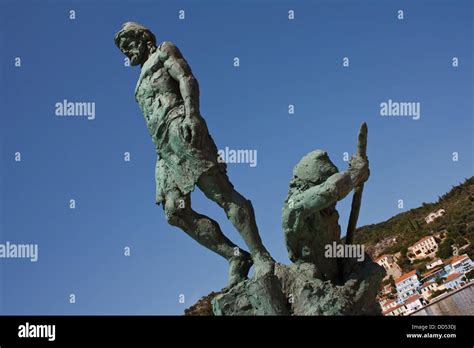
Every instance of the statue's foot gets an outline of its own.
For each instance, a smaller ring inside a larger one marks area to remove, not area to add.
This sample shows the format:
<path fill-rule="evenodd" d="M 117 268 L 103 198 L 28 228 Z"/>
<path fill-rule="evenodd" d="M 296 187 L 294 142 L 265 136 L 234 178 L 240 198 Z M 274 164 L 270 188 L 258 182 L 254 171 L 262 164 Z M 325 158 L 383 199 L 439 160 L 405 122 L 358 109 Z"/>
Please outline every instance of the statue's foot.
<path fill-rule="evenodd" d="M 258 252 L 253 255 L 254 267 L 254 279 L 259 278 L 265 275 L 274 273 L 275 265 L 275 261 L 270 255 L 268 252 Z"/>
<path fill-rule="evenodd" d="M 229 262 L 230 265 L 229 270 L 229 280 L 228 285 L 223 290 L 229 289 L 241 282 L 247 279 L 248 274 L 251 267 L 253 263 L 251 256 L 247 251 L 241 251 L 239 256 L 233 257 Z"/>

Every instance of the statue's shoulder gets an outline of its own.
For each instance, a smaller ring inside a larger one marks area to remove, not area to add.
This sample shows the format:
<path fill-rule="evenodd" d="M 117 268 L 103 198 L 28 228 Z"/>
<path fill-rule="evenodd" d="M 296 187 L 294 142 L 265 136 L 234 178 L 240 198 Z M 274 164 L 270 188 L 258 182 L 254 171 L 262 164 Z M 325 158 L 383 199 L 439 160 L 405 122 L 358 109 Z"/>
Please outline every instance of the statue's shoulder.
<path fill-rule="evenodd" d="M 167 41 L 165 41 L 159 45 L 158 48 L 159 53 L 160 57 L 162 60 L 166 60 L 170 57 L 173 57 L 178 59 L 183 57 L 177 46 L 173 44 L 174 43 Z"/>
<path fill-rule="evenodd" d="M 162 67 L 163 67 L 163 63 L 160 58 L 159 56 L 159 52 L 155 51 L 148 59 L 144 64 L 141 69 L 140 73 L 135 89 L 135 99 L 137 99 L 137 94 L 142 81 L 147 77 L 151 75 L 156 71 Z"/>

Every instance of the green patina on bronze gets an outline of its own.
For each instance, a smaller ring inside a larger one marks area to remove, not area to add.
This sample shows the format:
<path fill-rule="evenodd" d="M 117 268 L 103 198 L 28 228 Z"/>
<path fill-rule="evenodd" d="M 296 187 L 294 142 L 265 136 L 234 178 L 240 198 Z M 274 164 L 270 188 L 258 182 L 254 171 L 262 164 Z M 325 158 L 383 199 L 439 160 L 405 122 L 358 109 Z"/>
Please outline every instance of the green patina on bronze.
<path fill-rule="evenodd" d="M 225 258 L 229 263 L 229 285 L 218 293 L 207 297 L 190 312 L 194 313 L 202 311 L 216 315 L 300 315 L 377 314 L 380 310 L 374 299 L 382 276 L 381 268 L 368 258 L 363 263 L 352 259 L 339 260 L 325 257 L 324 247 L 333 242 L 340 243 L 340 232 L 336 203 L 356 188 L 352 226 L 356 223 L 362 188 L 369 175 L 367 158 L 359 151 L 351 160 L 347 171 L 339 172 L 324 151 L 316 150 L 306 155 L 294 169 L 289 191 L 282 213 L 283 229 L 291 265 L 276 264 L 264 246 L 259 235 L 251 202 L 238 193 L 228 178 L 226 164 L 218 160 L 217 148 L 200 113 L 198 83 L 186 61 L 176 46 L 170 42 L 157 43 L 155 37 L 148 29 L 137 23 L 127 22 L 115 36 L 115 44 L 129 58 L 132 66 L 141 66 L 141 71 L 135 90 L 135 97 L 143 114 L 158 157 L 156 165 L 156 203 L 161 204 L 168 222 L 181 229 L 202 245 Z M 197 185 L 207 197 L 223 208 L 228 218 L 238 231 L 249 248 L 250 253 L 238 247 L 225 236 L 216 221 L 193 210 L 191 206 L 191 193 Z M 359 138 L 360 146 L 366 144 L 366 132 L 360 131 Z M 246 279 L 252 263 L 255 267 L 253 279 Z"/>
<path fill-rule="evenodd" d="M 293 264 L 288 265 L 276 264 L 274 276 L 258 280 L 248 280 L 214 297 L 211 303 L 214 315 L 380 315 L 380 305 L 375 301 L 380 283 L 385 273 L 382 268 L 371 260 L 367 255 L 360 261 L 356 258 L 345 256 L 341 258 L 326 256 L 326 246 L 341 245 L 339 218 L 335 205 L 351 192 L 355 192 L 353 208 L 357 214 L 360 206 L 360 189 L 369 176 L 368 161 L 364 151 L 359 151 L 351 158 L 348 170 L 340 173 L 325 151 L 316 150 L 304 156 L 294 168 L 289 190 L 282 211 L 282 224 L 289 257 Z M 367 140 L 367 128 L 364 123 L 359 131 L 358 148 L 365 147 Z M 353 224 L 356 223 L 356 214 L 351 214 Z M 273 301 L 264 301 L 269 297 Z"/>
<path fill-rule="evenodd" d="M 290 260 L 294 262 L 309 262 L 316 265 L 319 277 L 337 282 L 341 277 L 338 259 L 325 257 L 325 246 L 330 245 L 334 242 L 339 244 L 341 231 L 338 221 L 339 215 L 336 209 L 337 201 L 344 199 L 352 190 L 361 186 L 369 178 L 369 170 L 367 157 L 357 154 L 351 157 L 348 170 L 344 172 L 339 172 L 336 166 L 331 161 L 325 151 L 316 150 L 303 157 L 294 169 L 289 189 L 282 212 L 282 225 Z M 359 138 L 364 138 L 366 144 L 367 131 L 364 123 L 359 134 Z"/>
<path fill-rule="evenodd" d="M 200 113 L 198 83 L 186 61 L 177 47 L 172 42 L 163 42 L 158 46 L 154 34 L 142 25 L 128 21 L 115 36 L 115 44 L 130 60 L 132 66 L 141 66 L 141 71 L 135 90 L 135 97 L 144 116 L 148 130 L 155 145 L 158 157 L 156 165 L 156 204 L 162 204 L 167 220 L 171 225 L 179 227 L 199 243 L 227 259 L 230 263 L 229 274 L 229 288 L 245 279 L 253 262 L 255 266 L 255 276 L 259 277 L 274 271 L 274 261 L 264 246 L 259 235 L 251 202 L 237 192 L 227 176 L 225 163 L 218 161 L 217 148 Z M 205 195 L 224 209 L 228 218 L 239 232 L 249 248 L 250 253 L 239 248 L 224 235 L 216 221 L 192 210 L 190 195 L 196 185 L 203 191 Z"/>

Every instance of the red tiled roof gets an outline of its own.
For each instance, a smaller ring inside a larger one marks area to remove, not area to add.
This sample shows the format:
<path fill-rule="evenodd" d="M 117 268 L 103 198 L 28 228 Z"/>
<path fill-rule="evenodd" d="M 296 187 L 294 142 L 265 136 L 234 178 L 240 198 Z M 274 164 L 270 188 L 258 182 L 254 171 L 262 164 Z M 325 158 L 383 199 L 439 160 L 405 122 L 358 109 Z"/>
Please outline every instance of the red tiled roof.
<path fill-rule="evenodd" d="M 412 270 L 414 271 L 409 272 L 405 274 L 404 274 L 398 278 L 397 278 L 395 282 L 397 283 L 397 284 L 406 279 L 411 277 L 416 274 L 416 270 Z"/>
<path fill-rule="evenodd" d="M 396 307 L 391 308 L 388 310 L 383 312 L 383 314 L 386 314 L 394 311 L 398 309 L 399 308 L 404 306 L 404 304 L 399 304 L 401 305 L 397 305 Z"/>
<path fill-rule="evenodd" d="M 383 305 L 384 307 L 393 304 L 391 303 L 395 303 L 395 300 L 391 300 L 389 298 L 386 302 L 385 301 Z"/>
<path fill-rule="evenodd" d="M 405 304 L 405 305 L 415 301 L 421 298 L 421 296 L 417 294 L 416 294 L 412 296 L 407 299 L 404 304 Z"/>
<path fill-rule="evenodd" d="M 374 262 L 378 262 L 380 260 L 385 257 L 392 256 L 389 254 L 384 254 L 380 256 L 374 260 Z"/>
<path fill-rule="evenodd" d="M 433 281 L 430 281 L 425 283 L 420 287 L 422 288 L 426 287 L 436 282 Z"/>
<path fill-rule="evenodd" d="M 453 264 L 463 260 L 469 257 L 465 254 L 463 255 L 457 256 L 453 256 L 450 261 L 451 264 Z"/>
<path fill-rule="evenodd" d="M 449 275 L 444 282 L 445 283 L 449 282 L 459 277 L 465 275 L 462 273 L 453 273 Z"/>
<path fill-rule="evenodd" d="M 426 240 L 433 238 L 432 236 L 426 236 L 422 238 L 413 244 L 412 247 Z"/>

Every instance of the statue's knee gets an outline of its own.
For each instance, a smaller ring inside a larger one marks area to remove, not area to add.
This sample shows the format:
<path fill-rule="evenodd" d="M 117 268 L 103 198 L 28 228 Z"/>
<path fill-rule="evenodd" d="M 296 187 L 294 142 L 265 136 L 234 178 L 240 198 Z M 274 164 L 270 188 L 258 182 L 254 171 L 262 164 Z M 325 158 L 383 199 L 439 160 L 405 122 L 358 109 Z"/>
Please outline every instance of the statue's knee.
<path fill-rule="evenodd" d="M 205 218 L 203 219 L 199 219 L 196 224 L 196 231 L 195 231 L 197 235 L 201 241 L 210 241 L 217 242 L 220 238 L 220 236 L 218 232 L 220 230 L 218 224 L 209 219 Z"/>
<path fill-rule="evenodd" d="M 226 205 L 226 203 L 230 200 L 225 198 L 227 197 L 224 194 L 220 193 L 213 193 L 211 197 L 210 198 L 216 203 L 221 206 L 221 207 Z"/>
<path fill-rule="evenodd" d="M 239 223 L 243 223 L 248 221 L 250 217 L 250 207 L 244 204 L 239 205 L 235 204 L 231 204 L 230 203 L 228 211 L 227 209 L 227 214 L 230 219 L 234 220 Z"/>
<path fill-rule="evenodd" d="M 166 219 L 169 224 L 174 226 L 178 226 L 182 225 L 183 215 L 183 208 L 182 208 L 173 201 L 169 202 L 165 202 L 165 215 Z"/>

